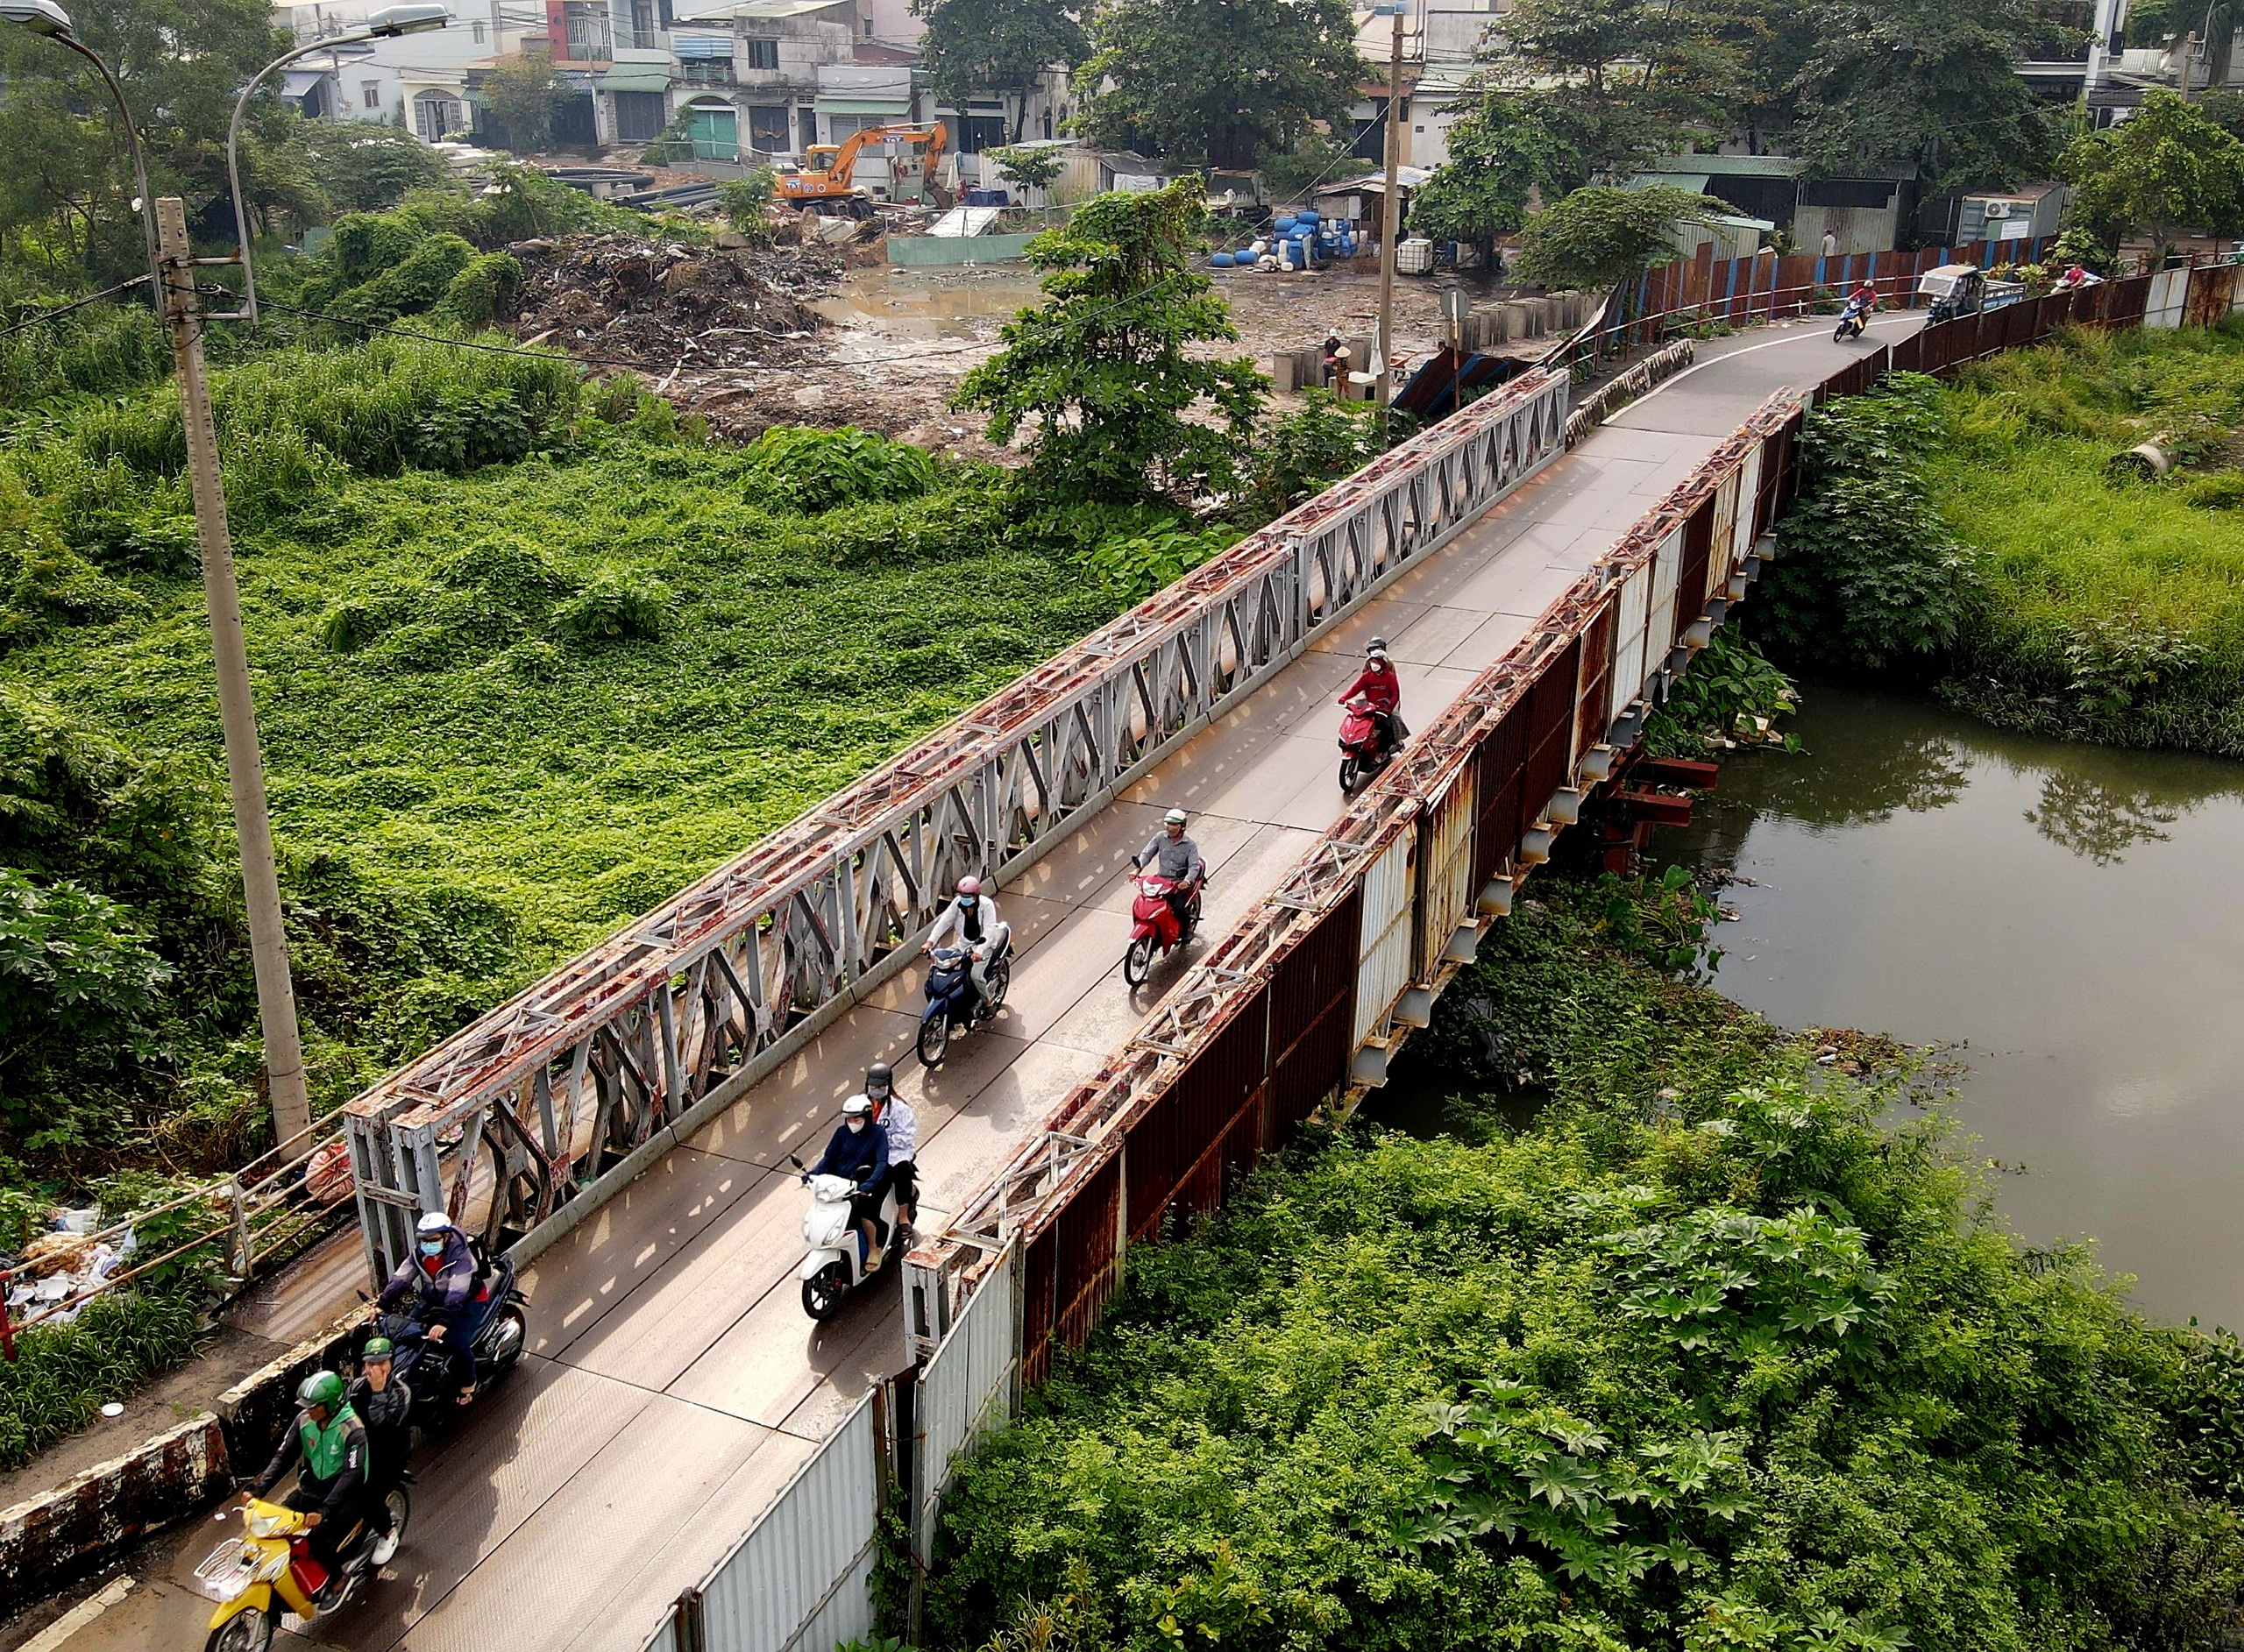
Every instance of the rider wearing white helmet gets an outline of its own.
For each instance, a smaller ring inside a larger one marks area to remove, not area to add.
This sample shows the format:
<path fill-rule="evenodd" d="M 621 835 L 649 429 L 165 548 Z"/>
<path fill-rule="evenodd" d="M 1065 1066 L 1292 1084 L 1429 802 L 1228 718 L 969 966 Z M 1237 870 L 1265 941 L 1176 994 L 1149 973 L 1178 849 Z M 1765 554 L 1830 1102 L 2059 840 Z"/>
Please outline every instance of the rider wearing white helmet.
<path fill-rule="evenodd" d="M 988 966 L 1010 939 L 1010 927 L 1000 920 L 996 904 L 977 876 L 967 876 L 957 880 L 954 900 L 944 907 L 921 950 L 927 954 L 952 942 L 967 947 L 970 954 L 969 977 L 978 997 L 986 992 Z"/>

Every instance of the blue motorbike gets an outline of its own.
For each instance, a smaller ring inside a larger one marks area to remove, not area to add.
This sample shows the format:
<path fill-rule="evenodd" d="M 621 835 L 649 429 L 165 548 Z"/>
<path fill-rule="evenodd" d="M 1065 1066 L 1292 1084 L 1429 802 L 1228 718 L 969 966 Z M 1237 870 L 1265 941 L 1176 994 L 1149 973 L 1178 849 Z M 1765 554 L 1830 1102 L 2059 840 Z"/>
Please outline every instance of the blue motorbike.
<path fill-rule="evenodd" d="M 931 966 L 924 985 L 926 1001 L 918 1038 L 918 1051 L 923 1064 L 932 1070 L 944 1060 L 954 1032 L 969 1032 L 992 1017 L 1003 1005 L 1010 983 L 1010 940 L 998 942 L 985 968 L 986 991 L 977 994 L 970 975 L 970 950 L 962 947 L 945 947 L 931 953 Z"/>
<path fill-rule="evenodd" d="M 479 1241 L 470 1241 L 478 1266 L 468 1311 L 454 1338 L 450 1333 L 441 1346 L 429 1344 L 424 1325 L 409 1316 L 382 1313 L 356 1338 L 359 1350 L 372 1335 L 387 1336 L 395 1346 L 393 1373 L 414 1389 L 409 1422 L 425 1431 L 439 1427 L 461 1407 L 437 1401 L 459 1386 L 457 1378 L 413 1382 L 416 1365 L 428 1365 L 433 1371 L 466 1353 L 472 1364 L 472 1394 L 478 1398 L 510 1372 L 520 1360 L 526 1341 L 525 1295 L 517 1288 L 515 1266 L 505 1254 L 491 1258 Z"/>

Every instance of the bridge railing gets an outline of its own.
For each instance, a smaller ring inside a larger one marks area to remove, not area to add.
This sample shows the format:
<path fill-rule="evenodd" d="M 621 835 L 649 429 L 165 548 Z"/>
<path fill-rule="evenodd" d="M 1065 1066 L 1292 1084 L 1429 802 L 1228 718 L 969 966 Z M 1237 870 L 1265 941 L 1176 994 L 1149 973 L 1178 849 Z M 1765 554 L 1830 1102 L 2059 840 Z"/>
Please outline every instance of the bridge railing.
<path fill-rule="evenodd" d="M 380 1275 L 407 1254 L 416 1215 L 438 1209 L 487 1238 L 530 1254 L 791 1053 L 906 961 L 961 875 L 1012 877 L 1212 718 L 1260 684 L 1369 595 L 1434 549 L 1561 451 L 1569 389 L 1565 374 L 1533 373 L 1410 440 L 1034 670 L 358 1097 L 344 1110 L 369 1271 Z"/>

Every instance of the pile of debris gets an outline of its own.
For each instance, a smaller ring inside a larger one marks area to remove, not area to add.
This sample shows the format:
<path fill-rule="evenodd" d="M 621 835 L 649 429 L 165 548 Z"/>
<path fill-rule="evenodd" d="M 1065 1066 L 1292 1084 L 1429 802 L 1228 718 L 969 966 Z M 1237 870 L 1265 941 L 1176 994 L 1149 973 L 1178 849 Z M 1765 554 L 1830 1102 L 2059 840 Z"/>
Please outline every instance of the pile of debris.
<path fill-rule="evenodd" d="M 550 344 L 579 355 L 631 364 L 667 374 L 685 367 L 748 366 L 791 358 L 825 321 L 806 301 L 835 288 L 843 270 L 842 259 L 822 247 L 708 249 L 612 234 L 519 243 L 509 248 L 525 272 L 515 329 L 525 343 Z"/>
<path fill-rule="evenodd" d="M 131 1228 L 98 1231 L 98 1211 L 89 1209 L 57 1210 L 52 1214 L 51 1230 L 34 1236 L 19 1257 L 0 1253 L 0 1280 L 4 1280 L 4 1301 L 0 1306 L 12 1324 L 42 1315 L 47 1323 L 67 1323 L 75 1319 L 82 1303 L 75 1300 L 95 1291 L 132 1257 L 138 1246 Z"/>

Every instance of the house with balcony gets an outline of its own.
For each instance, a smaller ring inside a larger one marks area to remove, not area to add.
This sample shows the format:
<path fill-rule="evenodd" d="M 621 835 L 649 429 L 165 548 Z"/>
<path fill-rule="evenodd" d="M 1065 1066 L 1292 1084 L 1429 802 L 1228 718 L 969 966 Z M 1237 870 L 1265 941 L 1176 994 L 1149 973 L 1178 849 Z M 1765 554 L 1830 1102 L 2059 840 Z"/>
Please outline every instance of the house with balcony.
<path fill-rule="evenodd" d="M 669 33 L 671 20 L 670 0 L 546 0 L 544 39 L 563 96 L 554 124 L 555 143 L 562 146 L 643 143 L 658 137 L 671 120 L 673 61 Z"/>
<path fill-rule="evenodd" d="M 824 141 L 818 114 L 821 69 L 852 64 L 858 41 L 870 39 L 870 18 L 864 0 L 736 0 L 732 4 L 677 17 L 671 28 L 672 74 L 697 159 L 743 162 L 799 163 L 811 145 Z"/>

